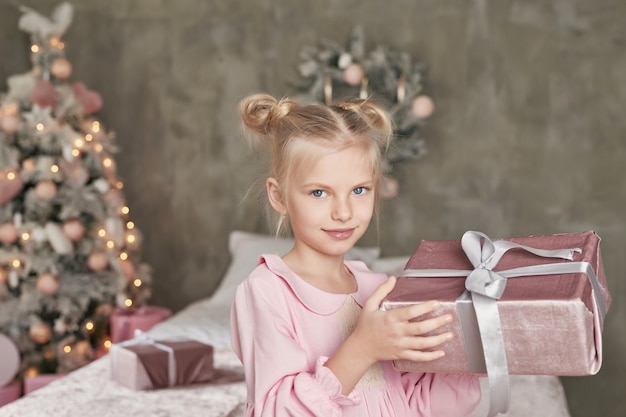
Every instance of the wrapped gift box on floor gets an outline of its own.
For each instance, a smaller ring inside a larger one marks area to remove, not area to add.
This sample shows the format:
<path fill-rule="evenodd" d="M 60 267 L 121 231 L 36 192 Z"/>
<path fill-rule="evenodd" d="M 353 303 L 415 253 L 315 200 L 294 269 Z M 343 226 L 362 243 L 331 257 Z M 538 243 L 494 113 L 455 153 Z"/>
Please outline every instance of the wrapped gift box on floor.
<path fill-rule="evenodd" d="M 138 338 L 118 344 L 112 345 L 110 351 L 112 379 L 131 389 L 138 390 L 156 389 L 211 381 L 215 373 L 213 362 L 213 346 L 192 340 L 156 341 L 149 339 L 145 334 Z"/>
<path fill-rule="evenodd" d="M 505 353 L 504 373 L 513 374 L 575 376 L 595 374 L 599 370 L 602 359 L 602 327 L 604 316 L 611 302 L 607 287 L 599 246 L 600 238 L 593 232 L 589 232 L 506 239 L 492 242 L 486 235 L 476 232 L 467 232 L 461 241 L 423 241 L 409 260 L 402 277 L 398 278 L 397 285 L 383 303 L 384 310 L 435 299 L 441 301 L 442 309 L 436 314 L 450 313 L 459 318 L 438 331 L 451 330 L 456 338 L 442 346 L 446 354 L 443 358 L 430 362 L 395 361 L 395 366 L 400 370 L 424 372 L 467 372 L 484 373 L 488 367 L 485 362 L 493 359 L 497 350 L 489 340 L 500 339 Z M 574 249 L 569 260 L 542 253 L 538 255 L 506 242 L 510 242 L 544 250 Z M 471 274 L 474 279 L 475 292 L 466 291 L 466 277 Z M 481 288 L 498 293 L 505 286 L 502 294 L 480 294 Z M 525 273 L 530 276 L 514 276 L 518 268 Z M 480 311 L 477 301 L 482 305 L 487 304 L 486 310 Z M 496 254 L 491 257 L 494 244 Z"/>
<path fill-rule="evenodd" d="M 24 396 L 38 389 L 43 387 L 56 380 L 67 375 L 63 373 L 58 374 L 53 372 L 52 374 L 41 374 L 33 376 L 25 376 L 23 381 L 24 391 Z"/>
<path fill-rule="evenodd" d="M 0 407 L 20 398 L 22 394 L 22 384 L 20 380 L 16 379 L 4 386 L 0 387 Z"/>
<path fill-rule="evenodd" d="M 154 306 L 143 306 L 136 308 L 117 308 L 111 315 L 110 321 L 111 343 L 119 343 L 133 338 L 137 332 L 146 332 L 154 326 L 172 315 L 172 311 L 166 308 Z"/>

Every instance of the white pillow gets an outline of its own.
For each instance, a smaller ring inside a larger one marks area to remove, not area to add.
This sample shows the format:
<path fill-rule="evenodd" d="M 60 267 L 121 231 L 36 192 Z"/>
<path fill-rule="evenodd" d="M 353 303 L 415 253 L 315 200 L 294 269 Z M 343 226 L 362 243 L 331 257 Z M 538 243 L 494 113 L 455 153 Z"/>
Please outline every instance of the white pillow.
<path fill-rule="evenodd" d="M 149 332 L 153 338 L 162 339 L 177 337 L 186 337 L 198 340 L 212 345 L 216 347 L 230 347 L 230 309 L 238 284 L 243 281 L 256 266 L 260 255 L 272 253 L 283 255 L 293 246 L 293 238 L 281 238 L 241 231 L 232 231 L 229 237 L 229 250 L 231 257 L 231 261 L 223 279 L 217 289 L 211 297 L 194 302 L 168 319 L 154 326 Z M 357 246 L 346 253 L 346 259 L 356 259 L 364 261 L 367 265 L 372 265 L 380 255 L 380 249 L 375 247 L 362 248 Z"/>

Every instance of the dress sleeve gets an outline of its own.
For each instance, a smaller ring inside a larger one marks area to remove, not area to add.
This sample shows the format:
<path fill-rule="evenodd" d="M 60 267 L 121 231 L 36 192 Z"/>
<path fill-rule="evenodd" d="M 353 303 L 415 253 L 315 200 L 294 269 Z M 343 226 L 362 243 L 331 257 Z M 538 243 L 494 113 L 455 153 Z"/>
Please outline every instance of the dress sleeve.
<path fill-rule="evenodd" d="M 441 417 L 450 417 L 469 416 L 478 407 L 481 396 L 480 384 L 478 376 L 470 373 L 456 374 L 407 372 L 402 375 L 402 384 L 407 396 L 411 410 L 420 410 L 423 414 Z"/>
<path fill-rule="evenodd" d="M 355 393 L 345 396 L 341 394 L 341 384 L 334 374 L 324 364 L 328 358 L 309 359 L 303 348 L 297 344 L 297 330 L 290 313 L 286 291 L 275 279 L 264 280 L 263 285 L 259 285 L 259 280 L 253 281 L 247 280 L 238 287 L 231 316 L 233 347 L 243 364 L 248 388 L 248 409 L 254 409 L 254 416 L 286 416 L 333 417 L 342 415 L 341 406 L 357 404 L 359 399 Z"/>

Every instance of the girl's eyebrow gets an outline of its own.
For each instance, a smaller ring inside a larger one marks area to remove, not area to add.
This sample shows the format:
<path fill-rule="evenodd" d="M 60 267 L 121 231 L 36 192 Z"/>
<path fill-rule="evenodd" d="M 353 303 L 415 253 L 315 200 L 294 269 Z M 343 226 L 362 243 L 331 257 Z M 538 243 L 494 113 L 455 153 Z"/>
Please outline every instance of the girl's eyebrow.
<path fill-rule="evenodd" d="M 330 185 L 322 183 L 314 182 L 310 182 L 312 183 L 306 183 L 301 185 L 302 188 L 318 188 L 323 189 L 328 188 L 332 188 Z M 356 182 L 351 186 L 352 188 L 368 186 L 370 187 L 374 185 L 374 180 L 370 179 L 369 179 L 358 182 Z"/>

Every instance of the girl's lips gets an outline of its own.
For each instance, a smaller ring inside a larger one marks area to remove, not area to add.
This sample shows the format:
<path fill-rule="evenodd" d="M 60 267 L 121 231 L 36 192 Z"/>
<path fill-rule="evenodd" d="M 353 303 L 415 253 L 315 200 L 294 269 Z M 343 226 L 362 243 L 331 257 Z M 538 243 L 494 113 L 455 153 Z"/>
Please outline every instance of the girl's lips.
<path fill-rule="evenodd" d="M 337 229 L 335 230 L 325 230 L 327 234 L 328 234 L 332 237 L 338 240 L 342 240 L 347 239 L 351 237 L 354 231 L 354 229 Z"/>

